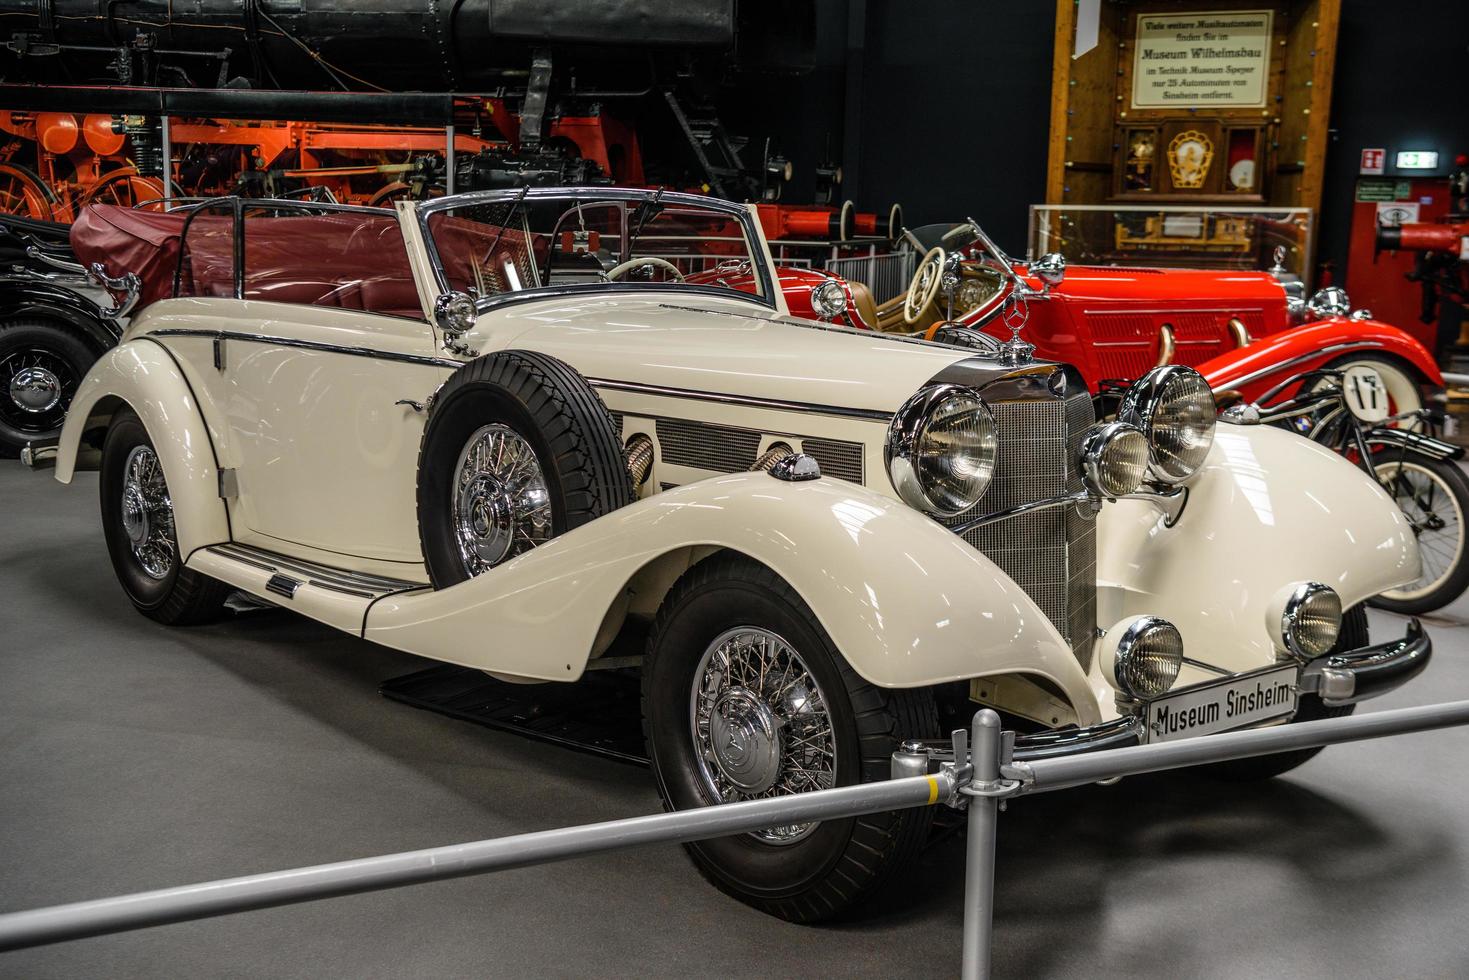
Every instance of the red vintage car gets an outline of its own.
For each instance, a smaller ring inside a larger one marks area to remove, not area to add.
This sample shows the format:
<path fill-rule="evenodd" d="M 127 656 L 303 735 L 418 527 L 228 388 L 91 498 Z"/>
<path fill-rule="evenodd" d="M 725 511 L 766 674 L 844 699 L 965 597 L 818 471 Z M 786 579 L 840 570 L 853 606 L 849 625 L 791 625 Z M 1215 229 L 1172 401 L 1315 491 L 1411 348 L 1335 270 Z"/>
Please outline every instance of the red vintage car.
<path fill-rule="evenodd" d="M 1297 286 L 1266 272 L 1068 266 L 1058 254 L 1026 264 L 1004 255 L 976 222 L 956 225 L 916 230 L 909 243 L 924 252 L 907 291 L 879 306 L 862 284 L 841 282 L 842 297 L 831 294 L 820 273 L 787 269 L 781 280 L 792 315 L 849 322 L 855 326 L 983 345 L 1010 339 L 1017 327 L 1039 357 L 1075 364 L 1095 392 L 1111 381 L 1130 382 L 1158 364 L 1179 363 L 1198 368 L 1216 390 L 1234 390 L 1253 401 L 1286 378 L 1321 367 L 1369 363 L 1379 371 L 1398 412 L 1422 408 L 1424 386 L 1443 387 L 1442 375 L 1430 352 L 1403 330 L 1371 319 L 1368 311 L 1352 311 L 1344 290 L 1330 286 L 1306 301 Z M 844 297 L 845 309 L 833 308 Z"/>

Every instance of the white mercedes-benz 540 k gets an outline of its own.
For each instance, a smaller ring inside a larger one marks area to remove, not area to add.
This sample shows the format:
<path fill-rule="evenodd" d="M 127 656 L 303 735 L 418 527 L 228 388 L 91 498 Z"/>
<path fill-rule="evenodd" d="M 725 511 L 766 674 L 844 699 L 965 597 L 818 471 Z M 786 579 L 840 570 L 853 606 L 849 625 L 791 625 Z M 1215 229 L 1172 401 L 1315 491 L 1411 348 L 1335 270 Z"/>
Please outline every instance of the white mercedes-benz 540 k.
<path fill-rule="evenodd" d="M 940 738 L 985 703 L 1017 729 L 1016 760 L 1337 714 L 1416 675 L 1431 653 L 1421 628 L 1369 647 L 1363 602 L 1419 576 L 1418 548 L 1402 512 L 1372 479 L 1332 452 L 1281 429 L 1216 422 L 1212 392 L 1190 368 L 1159 367 L 1131 388 L 1115 421 L 1099 423 L 1082 378 L 1069 366 L 1034 361 L 1019 338 L 986 352 L 789 318 L 768 248 L 749 208 L 701 196 L 587 187 L 472 193 L 384 210 L 231 198 L 161 214 L 99 207 L 86 218 L 94 247 L 143 278 L 145 301 L 122 339 L 84 378 L 58 443 L 29 447 L 65 484 L 80 467 L 100 467 L 101 522 L 120 583 L 140 612 L 169 625 L 204 620 L 237 588 L 379 644 L 521 681 L 575 682 L 624 630 L 647 630 L 641 675 L 648 752 L 665 805 L 684 808 L 883 779 L 901 741 Z M 687 845 L 702 871 L 723 890 L 793 921 L 833 916 L 874 891 L 923 844 L 934 811 L 923 809 L 786 827 Z M 1269 775 L 1300 763 L 1303 753 L 1234 764 L 1236 774 Z"/>

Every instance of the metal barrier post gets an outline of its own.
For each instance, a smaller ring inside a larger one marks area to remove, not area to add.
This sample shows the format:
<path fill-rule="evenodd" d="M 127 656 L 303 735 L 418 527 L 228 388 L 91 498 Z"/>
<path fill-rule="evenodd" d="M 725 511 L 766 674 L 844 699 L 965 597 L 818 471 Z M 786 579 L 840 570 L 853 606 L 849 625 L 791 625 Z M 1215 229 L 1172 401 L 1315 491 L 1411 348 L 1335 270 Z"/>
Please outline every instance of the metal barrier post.
<path fill-rule="evenodd" d="M 961 977 L 965 980 L 987 980 L 990 975 L 993 923 L 994 874 L 999 798 L 993 794 L 1000 787 L 1000 770 L 1001 721 L 996 711 L 986 708 L 976 712 L 973 720 L 970 756 L 973 767 L 970 783 L 959 790 L 969 798 Z"/>

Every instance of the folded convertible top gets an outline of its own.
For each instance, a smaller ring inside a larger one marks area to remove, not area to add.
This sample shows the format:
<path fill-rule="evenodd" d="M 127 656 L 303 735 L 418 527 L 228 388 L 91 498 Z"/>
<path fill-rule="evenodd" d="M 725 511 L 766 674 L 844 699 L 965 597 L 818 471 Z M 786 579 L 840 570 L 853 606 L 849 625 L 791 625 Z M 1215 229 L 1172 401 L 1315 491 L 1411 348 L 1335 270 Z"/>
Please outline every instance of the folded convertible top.
<path fill-rule="evenodd" d="M 136 274 L 142 283 L 139 307 L 171 294 L 174 274 L 178 263 L 180 234 L 187 216 L 185 211 L 164 212 L 143 210 L 103 204 L 90 204 L 83 208 L 71 227 L 70 242 L 79 262 L 87 266 L 100 261 L 108 275 L 116 277 L 129 272 Z"/>

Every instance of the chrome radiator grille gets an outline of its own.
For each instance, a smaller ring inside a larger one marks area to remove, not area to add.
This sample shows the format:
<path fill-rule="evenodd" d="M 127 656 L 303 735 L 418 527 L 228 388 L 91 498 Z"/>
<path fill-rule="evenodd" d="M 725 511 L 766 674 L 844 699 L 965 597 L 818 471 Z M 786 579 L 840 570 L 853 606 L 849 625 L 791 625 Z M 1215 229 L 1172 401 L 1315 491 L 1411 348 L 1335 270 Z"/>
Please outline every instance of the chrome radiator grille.
<path fill-rule="evenodd" d="M 1069 642 L 1083 669 L 1089 669 L 1096 624 L 1096 566 L 1095 521 L 1069 506 L 1046 509 L 971 530 L 963 536 L 1021 586 Z M 999 452 L 993 481 L 981 502 L 971 510 L 944 522 L 953 527 L 981 515 L 1081 490 L 1077 461 L 1081 439 L 1095 420 L 1091 399 L 1084 390 L 1064 399 L 1046 398 L 1000 401 L 990 404 L 998 426 Z"/>

